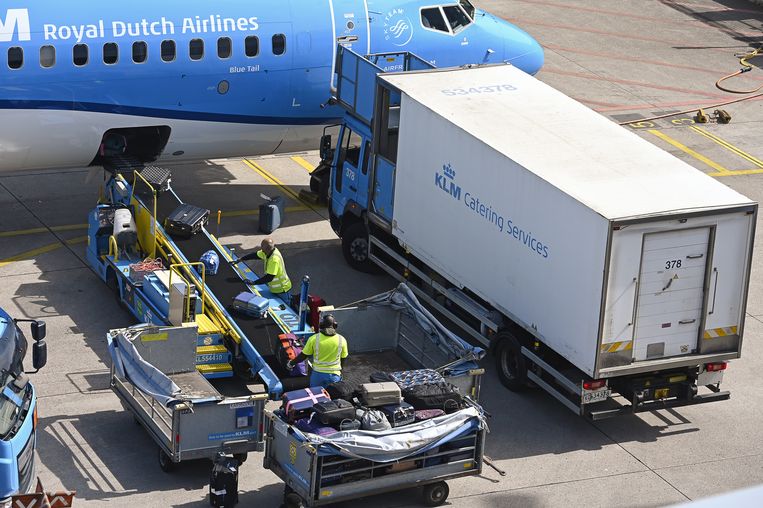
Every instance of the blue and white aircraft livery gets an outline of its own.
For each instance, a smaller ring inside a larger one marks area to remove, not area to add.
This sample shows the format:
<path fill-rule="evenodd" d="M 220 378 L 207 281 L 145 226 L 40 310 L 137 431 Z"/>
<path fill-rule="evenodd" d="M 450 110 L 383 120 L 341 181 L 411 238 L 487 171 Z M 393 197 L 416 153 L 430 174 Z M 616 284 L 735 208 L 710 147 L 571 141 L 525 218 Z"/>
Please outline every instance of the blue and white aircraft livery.
<path fill-rule="evenodd" d="M 86 0 L 37 0 L 31 5 L 14 0 L 0 8 L 0 64 L 0 171 L 99 165 L 110 149 L 147 161 L 171 162 L 219 157 L 284 153 L 316 148 L 323 127 L 341 116 L 337 106 L 328 106 L 337 44 L 343 44 L 362 54 L 410 51 L 440 67 L 476 63 L 510 62 L 532 75 L 543 65 L 543 50 L 536 41 L 522 30 L 472 6 L 468 0 L 446 0 L 441 4 L 428 0 L 230 0 L 214 2 L 207 0 L 133 0 L 124 4 Z"/>

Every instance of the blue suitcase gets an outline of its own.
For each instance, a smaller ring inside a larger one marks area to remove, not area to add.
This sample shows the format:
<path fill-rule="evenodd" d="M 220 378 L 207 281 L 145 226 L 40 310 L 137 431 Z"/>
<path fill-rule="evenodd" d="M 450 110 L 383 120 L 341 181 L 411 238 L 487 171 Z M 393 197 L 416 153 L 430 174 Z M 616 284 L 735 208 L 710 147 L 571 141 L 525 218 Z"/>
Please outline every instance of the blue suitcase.
<path fill-rule="evenodd" d="M 269 300 L 250 292 L 242 292 L 235 297 L 232 304 L 233 310 L 244 315 L 257 318 L 263 318 L 267 315 L 267 311 L 269 307 Z"/>
<path fill-rule="evenodd" d="M 286 199 L 280 195 L 274 198 L 269 198 L 263 195 L 263 196 L 267 201 L 259 206 L 259 229 L 261 233 L 269 234 L 279 228 L 284 218 Z"/>

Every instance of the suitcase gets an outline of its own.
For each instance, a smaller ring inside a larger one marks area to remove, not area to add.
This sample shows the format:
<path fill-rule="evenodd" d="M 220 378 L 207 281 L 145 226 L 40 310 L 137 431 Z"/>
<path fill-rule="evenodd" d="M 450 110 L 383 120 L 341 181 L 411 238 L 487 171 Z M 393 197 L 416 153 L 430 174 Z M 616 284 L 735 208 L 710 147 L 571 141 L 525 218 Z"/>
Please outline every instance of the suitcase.
<path fill-rule="evenodd" d="M 402 401 L 400 387 L 393 382 L 382 382 L 380 383 L 368 383 L 360 385 L 359 391 L 359 395 L 363 405 L 370 407 L 376 407 L 393 404 L 398 404 Z"/>
<path fill-rule="evenodd" d="M 361 430 L 380 431 L 391 429 L 391 425 L 382 411 L 375 409 L 363 408 L 365 409 L 356 409 L 356 418 L 361 422 Z"/>
<path fill-rule="evenodd" d="M 165 218 L 164 227 L 168 235 L 189 238 L 200 231 L 202 227 L 206 225 L 209 217 L 209 210 L 188 204 L 181 204 Z"/>
<path fill-rule="evenodd" d="M 279 337 L 281 347 L 277 350 L 276 355 L 280 365 L 285 369 L 288 361 L 293 360 L 302 352 L 302 346 L 296 336 L 292 334 L 280 334 Z M 307 369 L 304 361 L 297 364 L 292 370 L 288 372 L 290 377 L 307 376 Z M 330 391 L 329 393 L 332 399 L 342 397 L 335 397 Z"/>
<path fill-rule="evenodd" d="M 413 386 L 403 391 L 404 399 L 418 410 L 425 409 L 438 409 L 443 410 L 448 413 L 456 411 L 461 408 L 462 398 L 456 387 L 447 383 L 440 383 L 438 384 L 428 384 Z"/>
<path fill-rule="evenodd" d="M 211 475 L 209 489 L 209 500 L 211 505 L 217 507 L 232 507 L 238 503 L 238 472 L 239 462 L 234 457 L 220 453 L 215 460 Z"/>
<path fill-rule="evenodd" d="M 326 386 L 325 388 L 332 400 L 338 399 L 351 400 L 355 397 L 355 387 L 346 381 L 339 381 Z"/>
<path fill-rule="evenodd" d="M 159 193 L 163 192 L 168 190 L 171 182 L 171 171 L 165 168 L 154 166 L 147 166 L 140 171 L 141 176 Z"/>
<path fill-rule="evenodd" d="M 330 400 L 327 392 L 321 387 L 311 387 L 304 389 L 296 390 L 284 393 L 282 397 L 282 406 L 284 410 L 287 422 L 292 423 L 299 419 L 309 416 L 313 412 L 313 408 L 316 403 L 322 402 Z"/>
<path fill-rule="evenodd" d="M 444 410 L 440 409 L 424 409 L 422 410 L 415 410 L 414 415 L 415 421 L 418 422 L 442 416 L 446 414 Z"/>
<path fill-rule="evenodd" d="M 326 301 L 322 298 L 317 296 L 312 295 L 308 295 L 308 324 L 312 326 L 314 331 L 318 331 L 319 328 L 320 314 L 318 309 L 326 305 Z"/>
<path fill-rule="evenodd" d="M 445 383 L 445 380 L 439 372 L 431 369 L 419 369 L 415 370 L 392 372 L 389 374 L 393 381 L 395 381 L 402 390 L 409 388 L 416 385 Z"/>
<path fill-rule="evenodd" d="M 232 303 L 233 310 L 240 314 L 257 318 L 264 318 L 267 314 L 269 306 L 269 300 L 250 292 L 242 292 L 235 297 Z"/>
<path fill-rule="evenodd" d="M 398 404 L 382 406 L 379 408 L 385 415 L 393 428 L 394 428 L 410 424 L 415 421 L 414 410 L 413 406 L 412 406 L 406 402 L 402 402 Z"/>
<path fill-rule="evenodd" d="M 390 375 L 390 374 L 386 372 L 378 371 L 370 374 L 370 383 L 378 383 L 394 381 Z"/>
<path fill-rule="evenodd" d="M 355 408 L 350 402 L 340 399 L 316 403 L 313 408 L 314 412 L 314 419 L 316 418 L 324 425 L 333 426 L 338 425 L 344 420 L 353 420 L 355 417 Z"/>
<path fill-rule="evenodd" d="M 269 198 L 263 195 L 263 196 L 267 201 L 259 206 L 259 231 L 266 234 L 269 234 L 279 228 L 284 218 L 285 206 L 285 198 L 278 196 L 274 198 Z"/>
<path fill-rule="evenodd" d="M 295 422 L 295 426 L 301 431 L 315 434 L 323 437 L 334 434 L 338 431 L 335 428 L 323 425 L 314 418 L 312 414 L 311 417 L 299 419 Z"/>

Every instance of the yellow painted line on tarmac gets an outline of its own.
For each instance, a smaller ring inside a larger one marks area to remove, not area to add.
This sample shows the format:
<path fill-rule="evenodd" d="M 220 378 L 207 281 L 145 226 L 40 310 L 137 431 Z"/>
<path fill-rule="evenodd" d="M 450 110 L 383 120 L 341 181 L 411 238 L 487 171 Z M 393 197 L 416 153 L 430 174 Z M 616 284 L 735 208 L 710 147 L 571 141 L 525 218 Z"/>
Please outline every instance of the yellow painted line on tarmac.
<path fill-rule="evenodd" d="M 64 243 L 60 242 L 50 244 L 34 249 L 30 250 L 8 258 L 0 260 L 0 268 L 6 266 L 15 262 L 33 258 L 40 255 L 56 250 L 64 246 Z M 73 239 L 64 241 L 67 245 L 73 245 L 86 242 L 88 237 L 84 236 Z"/>
<path fill-rule="evenodd" d="M 682 151 L 716 170 L 718 174 L 726 176 L 737 173 L 732 171 L 731 171 L 712 160 L 686 146 L 658 130 L 650 129 L 648 132 Z M 720 175 L 712 175 L 716 177 Z"/>
<path fill-rule="evenodd" d="M 50 231 L 57 232 L 79 230 L 86 230 L 88 226 L 87 224 L 73 224 L 69 225 L 55 226 L 49 228 L 45 227 L 35 228 L 20 230 L 0 232 L 0 238 L 5 237 L 21 236 L 25 235 L 43 233 Z"/>
<path fill-rule="evenodd" d="M 727 172 L 723 173 L 706 173 L 710 176 L 715 177 L 720 177 L 737 176 L 746 175 L 763 174 L 763 169 L 749 169 L 745 170 L 731 170 Z"/>
<path fill-rule="evenodd" d="M 302 167 L 307 170 L 308 173 L 312 173 L 312 171 L 316 168 L 306 160 L 303 158 L 299 156 L 292 156 L 291 159 Z"/>
<path fill-rule="evenodd" d="M 288 195 L 298 202 L 303 204 L 308 207 L 319 215 L 320 215 L 319 211 L 301 198 L 298 194 L 281 181 L 275 176 L 251 160 L 244 158 L 243 162 L 252 169 L 254 170 L 264 178 L 271 183 L 282 189 Z"/>
<path fill-rule="evenodd" d="M 690 129 L 709 139 L 758 167 L 758 168 L 763 169 L 763 161 L 743 151 L 737 147 L 719 137 L 703 128 L 695 126 L 690 126 Z"/>

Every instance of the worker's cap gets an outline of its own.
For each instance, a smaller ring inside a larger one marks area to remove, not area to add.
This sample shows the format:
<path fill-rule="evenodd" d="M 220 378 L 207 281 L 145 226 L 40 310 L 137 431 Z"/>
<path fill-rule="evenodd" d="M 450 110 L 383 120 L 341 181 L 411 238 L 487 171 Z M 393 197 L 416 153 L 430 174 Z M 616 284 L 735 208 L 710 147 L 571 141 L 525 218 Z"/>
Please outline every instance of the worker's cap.
<path fill-rule="evenodd" d="M 321 319 L 319 327 L 324 334 L 331 335 L 335 334 L 339 324 L 336 320 L 333 314 L 325 314 Z"/>

